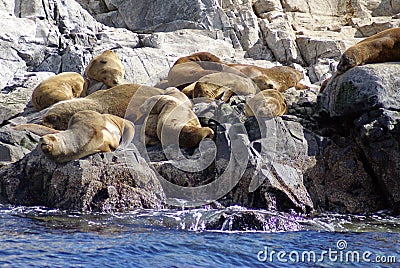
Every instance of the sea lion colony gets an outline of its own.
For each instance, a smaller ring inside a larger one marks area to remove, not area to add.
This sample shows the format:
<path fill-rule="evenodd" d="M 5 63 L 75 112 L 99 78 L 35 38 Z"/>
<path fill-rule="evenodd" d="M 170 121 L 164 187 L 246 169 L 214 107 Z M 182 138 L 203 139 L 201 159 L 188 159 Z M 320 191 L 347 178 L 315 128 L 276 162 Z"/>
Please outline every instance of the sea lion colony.
<path fill-rule="evenodd" d="M 135 132 L 133 122 L 145 122 L 145 145 L 152 145 L 161 141 L 164 146 L 178 141 L 181 147 L 195 147 L 205 138 L 212 138 L 215 132 L 210 128 L 201 126 L 197 116 L 193 113 L 190 98 L 205 98 L 211 100 L 219 99 L 227 103 L 233 94 L 254 96 L 247 101 L 244 112 L 246 116 L 273 117 L 286 114 L 286 103 L 281 93 L 292 87 L 301 90 L 309 88 L 300 82 L 303 74 L 293 68 L 285 66 L 266 68 L 251 65 L 223 63 L 217 56 L 207 52 L 200 52 L 179 58 L 172 66 L 166 79 L 159 84 L 161 88 L 124 83 L 124 66 L 115 52 L 108 50 L 93 59 L 85 69 L 85 78 L 76 73 L 66 72 L 46 79 L 35 88 L 32 95 L 32 102 L 37 111 L 49 107 L 42 120 L 43 125 L 27 124 L 16 126 L 16 130 L 27 130 L 42 136 L 39 145 L 45 155 L 57 162 L 65 162 L 98 152 L 108 152 L 116 149 L 124 136 L 124 142 L 130 143 Z M 400 54 L 397 49 L 394 58 L 389 55 L 391 49 L 399 48 L 400 28 L 387 30 L 365 39 L 349 49 L 342 55 L 338 67 L 338 75 L 355 66 L 371 62 L 382 62 L 392 60 L 400 60 Z M 104 85 L 91 88 L 94 79 Z"/>

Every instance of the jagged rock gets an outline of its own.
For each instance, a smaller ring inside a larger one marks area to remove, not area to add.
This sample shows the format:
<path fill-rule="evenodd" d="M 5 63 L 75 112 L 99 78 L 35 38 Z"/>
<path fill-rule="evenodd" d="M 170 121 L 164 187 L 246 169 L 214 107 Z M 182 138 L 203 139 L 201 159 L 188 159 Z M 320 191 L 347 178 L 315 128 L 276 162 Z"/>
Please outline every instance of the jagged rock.
<path fill-rule="evenodd" d="M 296 43 L 296 37 L 295 33 L 285 17 L 285 16 L 276 18 L 270 22 L 265 19 L 261 20 L 260 27 L 264 37 L 264 40 L 269 48 L 272 52 L 276 60 L 283 63 L 298 63 L 304 65 L 304 62 L 302 58 L 299 50 Z"/>
<path fill-rule="evenodd" d="M 397 211 L 400 200 L 399 192 L 400 184 L 399 159 L 400 161 L 399 118 L 400 97 L 399 90 L 400 81 L 396 74 L 399 70 L 400 65 L 395 63 L 383 63 L 381 64 L 370 64 L 353 68 L 341 75 L 333 77 L 319 100 L 319 104 L 322 108 L 320 112 L 325 113 L 342 124 L 336 127 L 340 131 L 346 131 L 352 134 L 356 143 L 362 150 L 358 156 L 368 174 L 372 178 L 374 185 L 385 205 Z"/>
<path fill-rule="evenodd" d="M 379 5 L 373 10 L 372 15 L 375 16 L 391 16 L 400 13 L 400 2 L 399 2 L 395 0 L 385 0 L 381 1 L 375 1 L 374 6 L 375 7 L 378 3 Z"/>
<path fill-rule="evenodd" d="M 32 134 L 21 132 L 17 132 L 7 128 L 1 128 L 0 135 L 0 165 L 1 167 L 3 162 L 4 164 L 14 162 L 22 158 L 36 147 L 38 140 L 38 136 Z"/>
<path fill-rule="evenodd" d="M 266 13 L 273 11 L 283 11 L 281 3 L 279 0 L 258 0 L 253 3 L 253 7 L 256 15 L 261 18 L 265 18 L 266 16 L 265 12 Z"/>
<path fill-rule="evenodd" d="M 264 231 L 268 232 L 287 231 L 299 231 L 303 229 L 298 220 L 303 219 L 299 216 L 295 215 L 286 215 L 264 211 L 250 210 L 238 207 L 230 207 L 216 214 L 204 224 L 207 230 L 234 231 Z"/>
<path fill-rule="evenodd" d="M 315 165 L 305 172 L 305 184 L 310 194 L 316 209 L 323 211 L 332 211 L 340 213 L 362 213 L 378 211 L 386 207 L 381 194 L 377 189 L 377 184 L 374 178 L 365 170 L 364 163 L 360 161 L 360 150 L 355 143 L 350 144 L 346 143 L 339 146 L 331 140 L 326 140 L 321 152 L 316 157 L 316 161 Z"/>
<path fill-rule="evenodd" d="M 302 57 L 308 66 L 311 66 L 324 59 L 332 59 L 338 61 L 340 57 L 345 50 L 345 44 L 340 40 L 327 38 L 323 38 L 303 36 L 297 36 L 296 41 L 297 45 L 302 54 Z"/>
<path fill-rule="evenodd" d="M 37 148 L 19 161 L 0 169 L 0 198 L 1 202 L 27 206 L 40 205 L 70 210 L 89 211 L 120 211 L 141 208 L 159 209 L 163 207 L 164 195 L 162 188 L 155 174 L 134 148 L 132 150 L 103 154 L 98 154 L 63 164 L 57 164 L 47 159 Z"/>
<path fill-rule="evenodd" d="M 24 111 L 31 98 L 32 93 L 35 87 L 43 80 L 55 74 L 49 73 L 26 73 L 21 76 L 15 76 L 13 81 L 10 82 L 8 86 L 4 88 L 0 93 L 0 125 L 2 125 L 5 121 L 18 115 Z"/>
<path fill-rule="evenodd" d="M 169 154 L 170 158 L 166 159 L 152 152 L 152 158 L 157 160 L 151 162 L 157 172 L 165 179 L 175 185 L 166 195 L 173 194 L 174 198 L 181 199 L 190 197 L 200 202 L 206 200 L 216 200 L 226 206 L 236 204 L 247 207 L 287 210 L 291 208 L 296 208 L 302 211 L 309 211 L 314 208 L 306 189 L 303 184 L 302 170 L 306 170 L 312 162 L 312 157 L 307 156 L 308 149 L 301 125 L 295 122 L 283 121 L 279 118 L 275 120 L 257 122 L 256 118 L 251 118 L 245 124 L 241 123 L 240 116 L 236 113 L 240 108 L 223 104 L 215 108 L 214 114 L 208 122 L 218 122 L 215 132 L 217 136 L 215 158 L 213 158 L 213 147 L 200 144 L 200 148 L 177 157 L 175 154 Z M 198 187 L 187 191 L 183 190 L 177 186 L 192 187 Z M 208 109 L 201 110 L 207 113 L 209 118 L 212 111 Z M 259 124 L 267 124 L 259 133 Z M 246 132 L 249 132 L 249 141 Z M 163 154 L 160 150 L 157 154 Z"/>
<path fill-rule="evenodd" d="M 364 114 L 356 120 L 355 127 L 358 135 L 356 137 L 357 144 L 362 148 L 363 152 L 362 158 L 365 162 L 366 169 L 373 179 L 379 193 L 381 193 L 381 198 L 385 205 L 396 211 L 399 211 L 400 199 L 400 114 L 398 108 L 392 110 L 384 109 L 374 110 Z"/>

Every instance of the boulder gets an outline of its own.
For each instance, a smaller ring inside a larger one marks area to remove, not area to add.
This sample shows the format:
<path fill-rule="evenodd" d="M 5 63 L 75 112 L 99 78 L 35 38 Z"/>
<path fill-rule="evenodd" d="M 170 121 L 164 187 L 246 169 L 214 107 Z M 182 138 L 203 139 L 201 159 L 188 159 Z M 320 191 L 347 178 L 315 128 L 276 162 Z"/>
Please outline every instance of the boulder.
<path fill-rule="evenodd" d="M 127 151 L 93 155 L 82 159 L 69 162 L 65 164 L 58 164 L 48 160 L 37 148 L 22 159 L 1 169 L 0 174 L 0 199 L 2 203 L 10 203 L 16 205 L 34 206 L 36 205 L 52 207 L 67 210 L 111 212 L 129 210 L 140 208 L 159 209 L 163 207 L 165 197 L 160 184 L 155 174 L 137 152 L 135 148 Z"/>
<path fill-rule="evenodd" d="M 399 92 L 400 80 L 396 75 L 399 71 L 400 65 L 396 63 L 382 63 L 380 64 L 370 64 L 353 68 L 341 75 L 332 77 L 325 90 L 319 99 L 320 113 L 327 115 L 340 124 L 336 124 L 336 132 L 347 133 L 352 136 L 355 144 L 361 148 L 358 154 L 358 158 L 365 170 L 371 178 L 375 189 L 385 206 L 398 211 L 399 200 L 400 176 L 399 159 L 400 161 L 399 118 L 400 96 Z"/>
<path fill-rule="evenodd" d="M 369 111 L 380 108 L 384 108 L 390 110 L 397 110 L 400 105 L 400 78 L 396 75 L 400 70 L 400 64 L 396 63 L 380 63 L 354 67 L 341 75 L 335 76 L 331 79 L 320 98 L 321 109 L 327 112 L 330 117 L 355 117 Z"/>

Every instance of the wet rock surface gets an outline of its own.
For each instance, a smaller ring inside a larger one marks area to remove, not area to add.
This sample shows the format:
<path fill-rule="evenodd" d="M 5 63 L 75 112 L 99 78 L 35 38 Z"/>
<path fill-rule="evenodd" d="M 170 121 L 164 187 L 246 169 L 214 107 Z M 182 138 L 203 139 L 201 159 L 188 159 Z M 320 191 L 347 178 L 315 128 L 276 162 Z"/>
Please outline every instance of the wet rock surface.
<path fill-rule="evenodd" d="M 184 198 L 198 198 L 200 203 L 209 197 L 223 206 L 236 205 L 285 211 L 292 209 L 303 212 L 314 210 L 357 213 L 373 212 L 383 209 L 398 209 L 400 200 L 399 80 L 399 67 L 397 63 L 376 64 L 353 68 L 340 76 L 334 76 L 323 93 L 319 95 L 319 85 L 324 79 L 333 75 L 340 56 L 347 48 L 363 38 L 399 24 L 399 7 L 386 1 L 300 1 L 250 0 L 142 1 L 102 0 L 28 1 L 0 0 L 0 69 L 3 76 L 0 82 L 0 200 L 5 203 L 47 206 L 73 210 L 111 211 L 138 208 L 158 208 L 177 205 L 175 201 Z M 33 110 L 29 100 L 34 87 L 50 75 L 68 71 L 82 73 L 89 61 L 105 49 L 113 49 L 121 58 L 126 70 L 125 80 L 129 82 L 153 85 L 166 78 L 170 67 L 177 58 L 199 51 L 209 51 L 227 62 L 237 62 L 262 66 L 290 65 L 302 71 L 311 88 L 305 91 L 290 89 L 284 93 L 288 108 L 288 114 L 273 120 L 259 120 L 243 116 L 245 98 L 235 97 L 229 104 L 215 103 L 195 103 L 194 110 L 201 118 L 202 124 L 216 131 L 215 145 L 184 151 L 176 160 L 177 151 L 166 152 L 160 147 L 143 148 L 135 142 L 139 151 L 126 156 L 121 152 L 98 154 L 61 165 L 56 164 L 45 158 L 37 148 L 38 136 L 12 130 L 14 124 L 40 121 L 41 115 Z M 257 223 L 257 216 L 242 216 L 234 221 L 240 223 L 239 230 L 246 229 L 247 218 Z M 216 155 L 200 172 L 192 169 L 202 167 L 202 157 L 211 156 Z"/>

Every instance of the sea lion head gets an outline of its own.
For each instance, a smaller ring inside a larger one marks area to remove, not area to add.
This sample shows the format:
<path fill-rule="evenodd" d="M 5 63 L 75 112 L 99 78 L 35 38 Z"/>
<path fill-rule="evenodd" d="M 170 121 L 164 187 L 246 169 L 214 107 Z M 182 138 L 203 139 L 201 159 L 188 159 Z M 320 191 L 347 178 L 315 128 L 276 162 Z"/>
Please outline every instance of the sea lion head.
<path fill-rule="evenodd" d="M 46 113 L 42 119 L 42 124 L 47 127 L 59 130 L 63 130 L 67 129 L 69 120 L 73 114 L 73 113 L 70 112 L 66 110 L 65 112 L 59 112 L 53 111 Z"/>
<path fill-rule="evenodd" d="M 45 156 L 58 162 L 63 162 L 67 161 L 71 159 L 71 153 L 66 151 L 66 146 L 63 140 L 59 137 L 61 135 L 59 134 L 48 134 L 40 138 L 39 142 L 39 146 Z"/>
<path fill-rule="evenodd" d="M 261 91 L 264 90 L 269 89 L 273 89 L 274 87 L 274 85 L 272 81 L 265 76 L 257 76 L 252 79 L 253 81 Z"/>
<path fill-rule="evenodd" d="M 342 55 L 338 64 L 337 69 L 337 73 L 340 74 L 341 74 L 354 67 L 358 65 L 357 56 L 357 51 L 356 49 L 352 49 L 350 48 L 344 53 Z"/>
<path fill-rule="evenodd" d="M 104 68 L 100 73 L 100 78 L 103 83 L 110 87 L 113 87 L 119 85 L 124 84 L 124 74 L 121 70 L 114 68 Z"/>
<path fill-rule="evenodd" d="M 189 148 L 192 147 L 197 147 L 202 140 L 206 138 L 214 139 L 214 132 L 211 128 L 207 127 L 184 126 L 181 131 L 179 137 L 179 144 L 180 146 Z"/>

